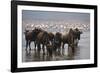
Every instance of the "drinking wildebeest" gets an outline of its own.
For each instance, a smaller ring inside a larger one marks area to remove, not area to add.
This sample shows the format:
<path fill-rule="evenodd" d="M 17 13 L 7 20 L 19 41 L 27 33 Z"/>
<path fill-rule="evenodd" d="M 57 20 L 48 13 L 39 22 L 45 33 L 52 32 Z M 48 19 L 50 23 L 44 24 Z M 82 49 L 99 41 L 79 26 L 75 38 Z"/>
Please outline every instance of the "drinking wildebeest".
<path fill-rule="evenodd" d="M 78 40 L 80 40 L 80 34 L 83 32 L 78 31 L 78 28 L 77 28 L 74 30 L 70 29 L 68 33 L 67 34 L 62 36 L 62 44 L 63 42 L 62 49 L 62 55 L 64 51 L 64 46 L 67 42 L 68 46 L 68 52 L 69 50 L 70 46 L 73 54 L 75 50 L 75 48 L 78 44 Z"/>
<path fill-rule="evenodd" d="M 31 50 L 31 46 L 30 45 L 32 41 L 34 41 L 35 47 L 36 49 L 36 46 L 35 41 L 38 34 L 39 33 L 43 30 L 36 28 L 35 29 L 31 31 L 27 30 L 26 29 L 24 33 L 25 33 L 26 46 L 26 52 L 29 45 L 29 50 Z"/>
<path fill-rule="evenodd" d="M 53 43 L 55 54 L 58 50 L 58 54 L 60 54 L 61 48 L 62 36 L 62 34 L 58 32 L 54 35 Z"/>
<path fill-rule="evenodd" d="M 38 47 L 37 50 L 38 48 L 38 56 L 40 54 L 41 48 L 41 43 L 42 45 L 43 54 L 45 54 L 45 45 L 46 47 L 48 43 L 49 45 L 49 36 L 47 32 L 45 31 L 40 32 L 37 36 L 36 41 L 36 43 Z"/>

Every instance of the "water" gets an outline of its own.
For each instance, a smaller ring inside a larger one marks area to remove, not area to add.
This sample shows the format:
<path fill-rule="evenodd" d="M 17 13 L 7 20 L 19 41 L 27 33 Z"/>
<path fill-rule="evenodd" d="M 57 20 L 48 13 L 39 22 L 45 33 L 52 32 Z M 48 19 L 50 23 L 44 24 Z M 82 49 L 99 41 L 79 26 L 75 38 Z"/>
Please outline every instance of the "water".
<path fill-rule="evenodd" d="M 23 62 L 27 62 L 42 61 L 51 61 L 66 60 L 71 60 L 69 59 L 73 60 L 86 59 L 90 59 L 90 31 L 84 31 L 82 35 L 81 33 L 81 38 L 79 42 L 78 47 L 77 46 L 76 51 L 73 57 L 69 57 L 68 54 L 68 45 L 66 44 L 65 46 L 64 55 L 59 55 L 51 57 L 48 57 L 45 53 L 45 55 L 42 54 L 42 50 L 39 57 L 38 55 L 37 57 L 37 54 L 34 50 L 34 43 L 31 43 L 31 47 L 32 49 L 30 55 L 27 55 L 25 49 L 25 37 L 23 33 L 23 37 L 22 40 L 23 38 L 22 42 L 23 40 L 22 49 L 22 60 Z"/>

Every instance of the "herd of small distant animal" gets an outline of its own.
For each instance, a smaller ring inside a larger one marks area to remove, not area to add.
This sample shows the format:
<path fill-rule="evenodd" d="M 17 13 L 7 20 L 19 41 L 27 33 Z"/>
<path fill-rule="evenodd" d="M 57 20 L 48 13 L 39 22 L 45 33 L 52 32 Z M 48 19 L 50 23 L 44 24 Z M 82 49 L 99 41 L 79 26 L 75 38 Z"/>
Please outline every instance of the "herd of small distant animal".
<path fill-rule="evenodd" d="M 68 44 L 68 52 L 71 53 L 69 51 L 71 50 L 74 55 L 75 50 L 75 46 L 76 48 L 78 46 L 78 42 L 80 39 L 80 35 L 82 34 L 82 30 L 81 32 L 78 28 L 72 29 L 71 27 L 68 32 L 67 31 L 65 35 L 61 34 L 63 33 L 57 32 L 55 34 L 51 32 L 48 32 L 40 28 L 34 28 L 34 29 L 30 31 L 31 30 L 25 30 L 24 35 L 25 33 L 26 47 L 26 51 L 31 51 L 31 45 L 30 47 L 31 42 L 34 42 L 34 47 L 36 48 L 34 48 L 37 53 L 35 54 L 40 55 L 41 51 L 43 51 L 44 56 L 46 54 L 51 57 L 54 55 L 59 54 L 65 55 L 64 54 L 64 48 L 65 44 Z M 29 46 L 29 50 L 28 48 Z"/>

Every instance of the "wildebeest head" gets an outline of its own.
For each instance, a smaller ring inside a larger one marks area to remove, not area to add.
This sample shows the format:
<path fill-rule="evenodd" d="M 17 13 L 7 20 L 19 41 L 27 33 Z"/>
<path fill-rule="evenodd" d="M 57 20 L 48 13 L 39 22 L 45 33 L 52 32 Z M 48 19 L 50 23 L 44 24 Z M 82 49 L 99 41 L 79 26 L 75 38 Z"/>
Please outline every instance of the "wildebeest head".
<path fill-rule="evenodd" d="M 51 32 L 48 33 L 49 36 L 49 40 L 52 41 L 54 37 L 54 34 Z"/>
<path fill-rule="evenodd" d="M 61 38 L 62 34 L 58 32 L 57 32 L 54 37 L 54 41 L 56 44 L 60 44 L 61 42 L 61 40 L 62 36 Z"/>
<path fill-rule="evenodd" d="M 42 31 L 42 29 L 38 28 L 34 28 L 36 29 L 32 30 L 32 33 L 36 35 Z"/>
<path fill-rule="evenodd" d="M 44 41 L 46 45 L 49 44 L 49 36 L 48 32 L 45 31 L 44 34 Z"/>
<path fill-rule="evenodd" d="M 81 40 L 80 39 L 80 35 L 82 34 L 82 30 L 81 32 L 77 27 L 75 30 L 74 28 L 74 33 L 75 39 Z"/>

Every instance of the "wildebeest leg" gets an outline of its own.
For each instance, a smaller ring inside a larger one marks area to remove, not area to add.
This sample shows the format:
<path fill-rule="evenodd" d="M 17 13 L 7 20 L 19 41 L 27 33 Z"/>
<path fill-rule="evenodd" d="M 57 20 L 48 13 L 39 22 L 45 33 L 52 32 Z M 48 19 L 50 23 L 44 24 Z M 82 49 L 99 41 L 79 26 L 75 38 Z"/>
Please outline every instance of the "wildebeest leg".
<path fill-rule="evenodd" d="M 27 52 L 28 44 L 28 40 L 26 40 L 26 49 L 25 49 Z"/>
<path fill-rule="evenodd" d="M 69 55 L 69 44 L 68 46 L 68 57 Z"/>
<path fill-rule="evenodd" d="M 56 57 L 57 53 L 56 54 L 57 51 L 57 46 L 54 50 L 54 54 Z"/>
<path fill-rule="evenodd" d="M 48 56 L 50 51 L 50 47 L 48 47 L 46 48 L 47 56 Z"/>
<path fill-rule="evenodd" d="M 64 55 L 64 47 L 65 43 L 63 43 L 62 46 L 62 55 Z"/>
<path fill-rule="evenodd" d="M 50 57 L 52 57 L 52 48 L 50 48 Z"/>
<path fill-rule="evenodd" d="M 79 40 L 77 39 L 74 41 L 75 47 L 78 47 L 78 44 Z"/>
<path fill-rule="evenodd" d="M 37 50 L 38 52 L 38 56 L 40 56 L 40 52 L 41 48 L 39 43 L 37 46 L 38 46 Z"/>
<path fill-rule="evenodd" d="M 73 58 L 75 50 L 74 45 L 70 44 L 72 45 L 68 46 L 69 47 L 68 50 L 70 58 Z"/>
<path fill-rule="evenodd" d="M 29 51 L 31 51 L 31 41 L 29 41 Z"/>
<path fill-rule="evenodd" d="M 47 57 L 49 54 L 49 47 L 47 50 Z"/>
<path fill-rule="evenodd" d="M 35 48 L 34 47 L 36 53 L 36 42 L 34 42 Z"/>
<path fill-rule="evenodd" d="M 42 48 L 43 52 L 43 56 L 45 53 L 45 49 L 43 44 Z"/>
<path fill-rule="evenodd" d="M 73 46 L 72 49 L 72 53 L 74 56 L 75 52 L 75 46 Z"/>
<path fill-rule="evenodd" d="M 61 55 L 61 51 L 60 53 L 61 49 L 59 45 L 58 48 L 58 55 Z"/>
<path fill-rule="evenodd" d="M 68 56 L 70 57 L 72 53 L 72 48 L 70 48 L 69 44 L 68 47 Z"/>

